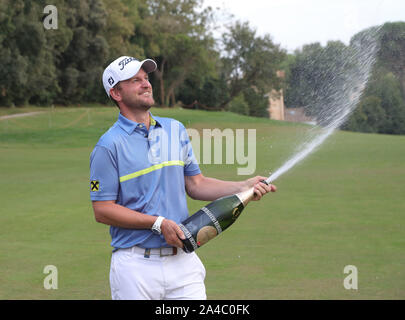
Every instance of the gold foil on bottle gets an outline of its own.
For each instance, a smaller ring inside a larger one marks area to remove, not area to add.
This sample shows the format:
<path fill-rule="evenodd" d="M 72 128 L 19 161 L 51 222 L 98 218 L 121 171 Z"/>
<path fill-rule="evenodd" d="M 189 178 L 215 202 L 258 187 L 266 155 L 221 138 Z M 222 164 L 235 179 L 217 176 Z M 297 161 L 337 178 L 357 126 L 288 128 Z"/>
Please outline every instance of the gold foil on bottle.
<path fill-rule="evenodd" d="M 254 188 L 252 188 L 247 190 L 236 194 L 236 195 L 240 200 L 243 204 L 244 207 L 253 199 L 254 195 Z"/>

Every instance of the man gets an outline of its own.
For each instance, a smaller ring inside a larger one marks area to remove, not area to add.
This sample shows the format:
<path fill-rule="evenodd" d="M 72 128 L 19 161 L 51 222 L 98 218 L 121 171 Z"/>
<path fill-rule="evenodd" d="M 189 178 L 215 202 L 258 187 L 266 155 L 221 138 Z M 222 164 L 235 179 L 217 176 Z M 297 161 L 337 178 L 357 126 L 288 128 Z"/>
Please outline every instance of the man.
<path fill-rule="evenodd" d="M 113 249 L 110 272 L 111 299 L 206 299 L 204 280 L 205 276 L 205 268 L 195 253 L 186 253 L 182 250 L 184 235 L 178 224 L 188 218 L 188 213 L 185 191 L 191 198 L 210 201 L 226 195 L 236 193 L 254 186 L 257 201 L 266 193 L 277 189 L 273 186 L 258 182 L 266 177 L 256 177 L 240 182 L 223 181 L 203 176 L 193 154 L 191 144 L 184 126 L 177 120 L 153 116 L 149 111 L 154 102 L 151 85 L 147 74 L 156 70 L 156 63 L 149 59 L 139 61 L 132 57 L 123 56 L 113 61 L 103 72 L 103 82 L 107 95 L 114 100 L 120 111 L 118 121 L 100 138 L 91 155 L 90 162 L 91 198 L 96 221 L 109 225 Z"/>

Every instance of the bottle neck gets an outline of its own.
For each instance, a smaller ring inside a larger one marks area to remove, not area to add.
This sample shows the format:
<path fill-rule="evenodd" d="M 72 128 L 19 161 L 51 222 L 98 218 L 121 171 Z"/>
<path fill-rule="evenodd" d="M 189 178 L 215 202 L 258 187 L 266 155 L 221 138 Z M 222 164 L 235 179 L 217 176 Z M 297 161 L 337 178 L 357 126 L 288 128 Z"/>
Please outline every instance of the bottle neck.
<path fill-rule="evenodd" d="M 254 189 L 253 187 L 247 190 L 236 194 L 236 195 L 240 200 L 243 204 L 244 207 L 253 199 L 254 195 Z"/>

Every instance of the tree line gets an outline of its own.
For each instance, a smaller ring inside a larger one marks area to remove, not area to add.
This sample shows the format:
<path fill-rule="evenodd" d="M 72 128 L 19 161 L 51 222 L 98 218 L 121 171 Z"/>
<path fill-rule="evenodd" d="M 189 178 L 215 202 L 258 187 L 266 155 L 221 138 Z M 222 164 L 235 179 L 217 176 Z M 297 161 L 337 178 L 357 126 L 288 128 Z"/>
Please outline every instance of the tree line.
<path fill-rule="evenodd" d="M 111 103 L 105 94 L 101 81 L 102 72 L 109 63 L 121 55 L 133 56 L 139 59 L 152 58 L 157 62 L 158 68 L 151 76 L 155 99 L 158 106 L 171 107 L 177 105 L 187 108 L 214 110 L 227 110 L 253 116 L 268 117 L 268 93 L 273 89 L 284 89 L 286 107 L 304 107 L 307 114 L 312 116 L 319 112 L 319 95 L 314 95 L 318 86 L 332 76 L 331 60 L 338 66 L 341 52 L 350 48 L 339 41 L 329 42 L 324 48 L 318 43 L 305 45 L 290 55 L 267 34 L 262 37 L 246 22 L 231 19 L 220 39 L 214 37 L 214 30 L 217 26 L 216 9 L 204 6 L 204 0 L 54 0 L 53 4 L 57 9 L 57 29 L 46 29 L 43 25 L 48 13 L 43 13 L 48 1 L 43 0 L 0 0 L 0 106 L 49 105 L 68 105 L 94 102 L 105 104 Z M 386 23 L 379 33 L 380 48 L 377 61 L 368 85 L 356 110 L 343 127 L 349 130 L 403 134 L 405 130 L 405 49 L 405 23 Z M 277 70 L 285 70 L 286 78 L 277 77 Z"/>
<path fill-rule="evenodd" d="M 251 115 L 266 116 L 266 106 L 264 94 L 272 88 L 282 86 L 276 75 L 277 67 L 285 57 L 285 51 L 275 44 L 268 35 L 262 37 L 246 22 L 235 21 L 224 34 L 220 46 L 213 36 L 215 10 L 210 7 L 203 9 L 203 0 L 58 0 L 52 1 L 58 12 L 58 27 L 54 31 L 44 28 L 43 23 L 47 16 L 42 12 L 47 4 L 45 0 L 34 1 L 24 0 L 0 0 L 0 54 L 2 58 L 0 62 L 0 106 L 42 105 L 59 104 L 64 105 L 90 102 L 109 103 L 100 81 L 102 72 L 109 63 L 121 55 L 133 56 L 139 59 L 152 58 L 157 62 L 158 68 L 151 76 L 155 99 L 158 105 L 169 107 L 177 104 L 192 108 L 227 109 L 235 97 L 246 95 L 247 107 L 246 113 Z"/>

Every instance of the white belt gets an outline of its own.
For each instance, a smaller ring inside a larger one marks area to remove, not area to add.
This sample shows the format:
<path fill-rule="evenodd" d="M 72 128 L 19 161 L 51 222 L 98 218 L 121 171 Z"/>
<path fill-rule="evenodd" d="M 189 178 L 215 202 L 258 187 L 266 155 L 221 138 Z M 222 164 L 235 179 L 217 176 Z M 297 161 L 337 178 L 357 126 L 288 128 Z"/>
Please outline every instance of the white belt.
<path fill-rule="evenodd" d="M 148 258 L 152 255 L 157 255 L 161 257 L 166 256 L 173 256 L 178 254 L 178 248 L 176 247 L 171 247 L 153 248 L 147 249 L 136 246 L 123 250 L 129 250 L 133 253 L 138 253 L 144 255 L 144 257 Z"/>

